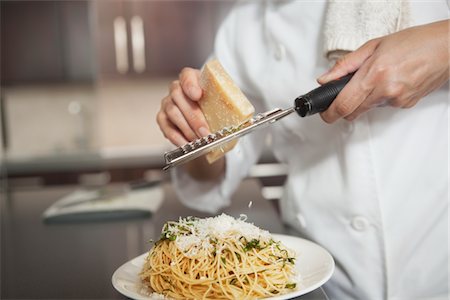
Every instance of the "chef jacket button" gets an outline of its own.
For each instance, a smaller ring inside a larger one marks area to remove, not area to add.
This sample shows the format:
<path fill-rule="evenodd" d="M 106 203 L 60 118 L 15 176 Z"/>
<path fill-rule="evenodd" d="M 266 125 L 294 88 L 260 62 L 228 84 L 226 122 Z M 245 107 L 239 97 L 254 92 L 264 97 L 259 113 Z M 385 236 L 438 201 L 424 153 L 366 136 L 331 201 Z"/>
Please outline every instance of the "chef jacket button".
<path fill-rule="evenodd" d="M 286 54 L 286 50 L 285 46 L 281 44 L 277 44 L 276 46 L 275 53 L 274 55 L 276 60 L 280 61 L 285 58 Z"/>
<path fill-rule="evenodd" d="M 361 216 L 357 216 L 352 219 L 351 226 L 357 231 L 362 231 L 360 232 L 367 230 L 370 224 L 368 220 L 365 217 Z"/>

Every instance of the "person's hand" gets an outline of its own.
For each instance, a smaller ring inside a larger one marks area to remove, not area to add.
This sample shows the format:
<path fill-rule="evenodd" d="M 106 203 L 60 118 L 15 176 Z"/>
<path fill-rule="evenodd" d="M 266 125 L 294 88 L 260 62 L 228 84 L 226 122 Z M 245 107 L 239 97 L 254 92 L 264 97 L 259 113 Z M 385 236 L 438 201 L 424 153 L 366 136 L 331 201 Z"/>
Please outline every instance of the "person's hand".
<path fill-rule="evenodd" d="M 170 86 L 168 95 L 162 99 L 160 110 L 157 115 L 157 122 L 164 136 L 176 146 L 182 146 L 188 142 L 204 136 L 210 133 L 208 125 L 198 103 L 202 95 L 202 90 L 199 84 L 200 70 L 189 68 L 184 68 L 179 75 L 179 79 L 172 82 Z"/>
<path fill-rule="evenodd" d="M 351 121 L 363 113 L 374 107 L 388 105 L 401 108 L 409 108 L 415 105 L 420 99 L 445 83 L 449 78 L 449 20 L 430 24 L 414 27 L 380 38 L 369 41 L 354 52 L 348 54 L 338 61 L 333 68 L 318 79 L 320 84 L 337 79 L 349 73 L 357 71 L 351 80 L 325 112 L 321 113 L 321 118 L 329 124 L 341 118 Z"/>
<path fill-rule="evenodd" d="M 199 84 L 200 70 L 189 68 L 184 68 L 179 75 L 179 79 L 172 82 L 169 89 L 169 94 L 162 99 L 160 110 L 157 115 L 157 122 L 164 136 L 176 146 L 182 146 L 188 142 L 207 135 L 210 133 L 209 127 L 198 103 L 202 96 L 202 90 Z M 208 163 L 204 156 L 202 156 L 184 165 L 185 170 L 194 178 L 198 180 L 213 180 L 223 174 L 225 169 L 225 160 L 223 157 L 212 164 Z"/>

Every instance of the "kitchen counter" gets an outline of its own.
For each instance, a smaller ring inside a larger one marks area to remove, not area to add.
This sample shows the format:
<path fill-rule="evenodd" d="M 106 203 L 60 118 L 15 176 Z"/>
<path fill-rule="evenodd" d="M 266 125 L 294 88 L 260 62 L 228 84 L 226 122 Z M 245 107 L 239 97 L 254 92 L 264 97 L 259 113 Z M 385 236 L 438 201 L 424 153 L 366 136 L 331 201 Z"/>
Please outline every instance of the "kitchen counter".
<path fill-rule="evenodd" d="M 78 186 L 49 187 L 36 189 L 14 189 L 2 194 L 1 205 L 1 299 L 126 299 L 122 295 L 115 291 L 111 284 L 111 276 L 118 267 L 129 260 L 149 250 L 151 246 L 149 239 L 157 240 L 163 224 L 168 220 L 175 220 L 182 216 L 196 216 L 203 217 L 211 215 L 189 209 L 179 203 L 170 183 L 163 183 L 164 201 L 158 211 L 150 217 L 98 221 L 45 224 L 41 216 L 45 209 L 62 197 L 74 191 Z M 250 222 L 273 233 L 285 233 L 285 229 L 274 207 L 261 196 L 258 181 L 249 179 L 243 182 L 233 197 L 231 206 L 222 211 L 236 217 L 243 213 L 247 215 Z M 298 299 L 327 299 L 322 290 L 318 289 Z M 252 206 L 248 207 L 251 200 Z"/>
<path fill-rule="evenodd" d="M 99 81 L 95 83 L 77 84 L 59 84 L 13 86 L 2 89 L 2 93 L 5 110 L 4 122 L 7 146 L 6 152 L 0 148 L 0 155 L 14 173 L 37 171 L 52 169 L 66 170 L 71 168 L 71 161 L 81 159 L 87 163 L 94 155 L 103 160 L 132 157 L 147 162 L 153 158 L 158 158 L 172 146 L 163 136 L 156 123 L 156 115 L 160 107 L 160 101 L 167 93 L 167 87 L 173 78 L 162 77 L 147 79 Z M 45 165 L 38 163 L 43 159 L 47 161 Z"/>

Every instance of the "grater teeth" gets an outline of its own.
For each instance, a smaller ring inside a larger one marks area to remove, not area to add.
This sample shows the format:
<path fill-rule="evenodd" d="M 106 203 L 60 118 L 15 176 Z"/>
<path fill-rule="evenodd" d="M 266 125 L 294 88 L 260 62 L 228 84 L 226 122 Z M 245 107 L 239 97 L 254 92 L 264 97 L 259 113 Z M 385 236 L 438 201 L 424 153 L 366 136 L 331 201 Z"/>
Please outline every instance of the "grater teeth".
<path fill-rule="evenodd" d="M 230 126 L 226 127 L 225 127 L 218 131 L 210 134 L 201 138 L 199 138 L 184 145 L 181 148 L 184 154 L 186 154 L 200 147 L 208 144 L 215 141 L 220 138 L 222 138 L 230 134 L 235 132 L 238 128 L 239 127 Z"/>
<path fill-rule="evenodd" d="M 257 114 L 253 121 L 254 122 L 260 121 L 263 117 L 264 119 L 264 115 L 260 113 L 261 114 Z"/>
<path fill-rule="evenodd" d="M 194 142 L 194 147 L 199 147 L 203 145 L 201 144 L 203 144 L 201 139 L 196 139 Z"/>
<path fill-rule="evenodd" d="M 240 137 L 265 124 L 269 124 L 278 120 L 286 116 L 295 111 L 295 108 L 291 108 L 284 110 L 278 108 L 273 110 L 258 114 L 244 122 L 236 126 L 228 126 L 206 136 L 201 137 L 182 146 L 174 150 L 165 153 L 164 156 L 166 163 L 164 170 L 166 170 L 172 167 L 193 159 L 207 153 L 213 149 L 221 149 L 221 145 L 226 143 L 238 137 Z"/>
<path fill-rule="evenodd" d="M 190 142 L 186 144 L 181 147 L 182 150 L 185 154 L 188 153 L 192 150 L 193 150 L 193 144 L 194 143 Z"/>

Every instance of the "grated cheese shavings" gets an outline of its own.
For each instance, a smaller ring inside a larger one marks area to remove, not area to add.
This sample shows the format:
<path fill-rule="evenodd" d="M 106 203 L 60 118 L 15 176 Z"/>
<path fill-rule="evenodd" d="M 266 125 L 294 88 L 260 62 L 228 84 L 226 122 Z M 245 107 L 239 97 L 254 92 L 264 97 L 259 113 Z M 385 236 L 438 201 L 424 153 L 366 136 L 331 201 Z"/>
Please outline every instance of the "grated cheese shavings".
<path fill-rule="evenodd" d="M 247 216 L 243 214 L 237 219 L 225 214 L 219 216 L 200 219 L 190 217 L 186 218 L 180 218 L 178 222 L 168 222 L 164 227 L 162 233 L 162 238 L 168 239 L 175 242 L 178 248 L 188 256 L 194 256 L 204 251 L 212 252 L 214 247 L 211 241 L 215 239 L 238 239 L 242 237 L 249 241 L 255 239 L 268 244 L 272 237 L 269 232 L 261 229 L 251 223 L 246 222 Z"/>

